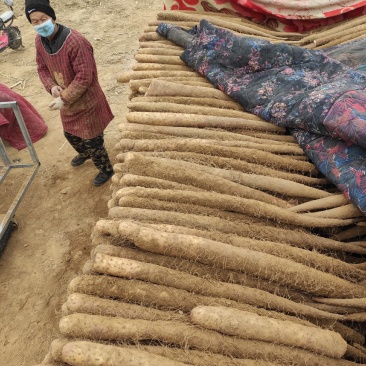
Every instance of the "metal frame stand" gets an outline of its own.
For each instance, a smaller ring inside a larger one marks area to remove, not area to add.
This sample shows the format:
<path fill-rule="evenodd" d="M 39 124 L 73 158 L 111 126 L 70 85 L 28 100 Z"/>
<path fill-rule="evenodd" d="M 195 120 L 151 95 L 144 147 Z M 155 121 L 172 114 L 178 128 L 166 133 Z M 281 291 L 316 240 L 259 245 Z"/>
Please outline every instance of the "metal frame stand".
<path fill-rule="evenodd" d="M 29 178 L 24 181 L 21 187 L 7 211 L 0 221 L 0 253 L 2 252 L 11 233 L 12 229 L 16 227 L 16 225 L 13 220 L 15 212 L 34 178 L 37 171 L 39 169 L 40 163 L 33 145 L 17 102 L 14 101 L 10 102 L 0 102 L 0 109 L 5 108 L 12 108 L 26 143 L 27 148 L 33 163 L 28 164 L 12 163 L 8 155 L 2 140 L 0 137 L 0 158 L 2 161 L 3 165 L 0 165 L 0 195 L 5 193 L 1 191 L 1 183 L 4 181 L 11 169 L 26 168 L 32 168 Z"/>

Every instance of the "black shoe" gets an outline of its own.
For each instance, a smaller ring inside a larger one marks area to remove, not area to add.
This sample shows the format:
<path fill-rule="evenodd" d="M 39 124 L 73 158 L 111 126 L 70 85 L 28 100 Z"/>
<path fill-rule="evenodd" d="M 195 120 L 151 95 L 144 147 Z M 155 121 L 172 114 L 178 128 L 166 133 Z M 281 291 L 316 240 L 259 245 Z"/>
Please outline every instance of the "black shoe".
<path fill-rule="evenodd" d="M 74 168 L 75 167 L 82 165 L 86 160 L 90 159 L 90 157 L 84 157 L 79 154 L 73 158 L 71 162 L 71 164 Z"/>
<path fill-rule="evenodd" d="M 110 172 L 102 172 L 98 173 L 96 177 L 94 178 L 93 183 L 94 186 L 100 186 L 106 182 L 110 179 L 114 172 L 112 171 Z"/>

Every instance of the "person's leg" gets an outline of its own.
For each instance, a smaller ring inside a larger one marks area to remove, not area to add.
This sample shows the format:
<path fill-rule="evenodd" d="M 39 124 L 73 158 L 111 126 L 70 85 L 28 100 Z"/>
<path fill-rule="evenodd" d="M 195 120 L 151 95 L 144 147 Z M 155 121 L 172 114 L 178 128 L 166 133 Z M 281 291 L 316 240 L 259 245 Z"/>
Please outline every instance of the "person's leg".
<path fill-rule="evenodd" d="M 70 144 L 74 149 L 74 150 L 78 152 L 78 155 L 73 158 L 71 162 L 71 165 L 75 167 L 76 166 L 82 165 L 86 160 L 90 159 L 90 156 L 88 152 L 87 148 L 84 143 L 84 140 L 79 137 L 76 136 L 71 134 L 64 131 L 64 134 L 66 138 Z"/>
<path fill-rule="evenodd" d="M 102 134 L 92 139 L 83 139 L 83 143 L 89 156 L 90 156 L 94 164 L 98 169 L 99 171 L 107 173 L 113 172 L 113 168 L 110 161 L 108 154 L 104 146 L 104 138 Z"/>
<path fill-rule="evenodd" d="M 100 172 L 95 178 L 93 182 L 94 185 L 98 186 L 106 182 L 113 174 L 113 168 L 110 161 L 108 154 L 104 146 L 104 138 L 102 134 L 92 139 L 84 139 L 83 142 L 86 149 L 94 164 Z"/>

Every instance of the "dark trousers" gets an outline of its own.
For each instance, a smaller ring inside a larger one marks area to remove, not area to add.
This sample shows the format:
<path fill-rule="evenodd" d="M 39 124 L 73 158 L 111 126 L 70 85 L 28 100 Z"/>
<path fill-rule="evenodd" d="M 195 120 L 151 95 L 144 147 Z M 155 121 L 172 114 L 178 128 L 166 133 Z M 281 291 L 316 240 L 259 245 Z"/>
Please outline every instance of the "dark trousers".
<path fill-rule="evenodd" d="M 87 158 L 91 158 L 94 164 L 98 169 L 99 171 L 108 173 L 113 171 L 113 168 L 110 162 L 108 154 L 104 146 L 104 139 L 103 134 L 91 139 L 83 139 L 66 132 L 64 132 L 65 137 L 71 145 L 82 157 Z"/>

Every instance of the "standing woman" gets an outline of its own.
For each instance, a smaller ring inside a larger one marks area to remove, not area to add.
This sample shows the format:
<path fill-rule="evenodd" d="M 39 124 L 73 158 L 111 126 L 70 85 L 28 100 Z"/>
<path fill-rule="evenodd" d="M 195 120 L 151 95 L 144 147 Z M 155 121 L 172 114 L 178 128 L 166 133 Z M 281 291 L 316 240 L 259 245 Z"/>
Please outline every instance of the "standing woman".
<path fill-rule="evenodd" d="M 26 0 L 25 5 L 26 17 L 34 27 L 37 33 L 35 41 L 37 69 L 39 77 L 45 88 L 55 99 L 50 103 L 49 108 L 53 110 L 60 110 L 60 114 L 65 136 L 71 145 L 79 154 L 71 160 L 71 165 L 75 167 L 83 164 L 86 160 L 91 159 L 99 171 L 93 181 L 94 186 L 99 186 L 105 183 L 113 174 L 113 168 L 110 162 L 108 154 L 104 146 L 103 131 L 114 117 L 99 83 L 92 45 L 83 35 L 76 31 L 56 22 L 56 15 L 48 0 Z"/>

